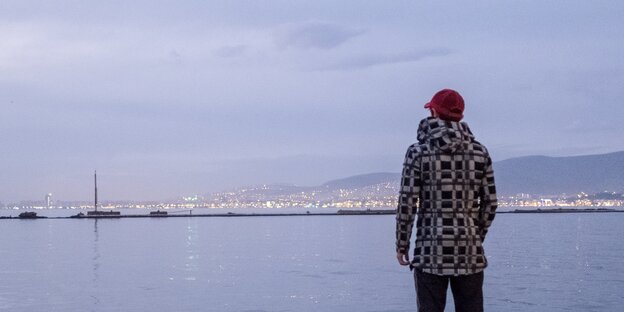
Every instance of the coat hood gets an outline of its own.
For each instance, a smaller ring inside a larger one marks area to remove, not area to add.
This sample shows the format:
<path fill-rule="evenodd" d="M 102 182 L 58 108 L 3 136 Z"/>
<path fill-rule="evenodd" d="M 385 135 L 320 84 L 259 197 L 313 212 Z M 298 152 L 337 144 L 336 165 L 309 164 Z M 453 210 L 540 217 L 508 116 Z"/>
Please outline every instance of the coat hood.
<path fill-rule="evenodd" d="M 419 125 L 417 137 L 419 144 L 426 144 L 437 150 L 448 152 L 454 152 L 458 150 L 463 150 L 464 143 L 469 143 L 474 141 L 474 136 L 468 126 L 465 122 L 448 121 L 433 117 L 429 117 L 422 120 Z"/>

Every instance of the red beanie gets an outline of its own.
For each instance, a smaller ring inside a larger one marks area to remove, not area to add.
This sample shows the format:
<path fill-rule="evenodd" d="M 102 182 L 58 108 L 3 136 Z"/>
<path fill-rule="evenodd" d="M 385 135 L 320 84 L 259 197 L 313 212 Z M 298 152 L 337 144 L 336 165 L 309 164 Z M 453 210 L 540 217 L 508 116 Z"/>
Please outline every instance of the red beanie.
<path fill-rule="evenodd" d="M 464 101 L 461 95 L 457 91 L 450 89 L 444 89 L 437 92 L 430 101 L 423 107 L 428 108 L 434 108 L 440 119 L 447 120 L 456 121 L 460 121 L 463 117 L 464 105 Z"/>

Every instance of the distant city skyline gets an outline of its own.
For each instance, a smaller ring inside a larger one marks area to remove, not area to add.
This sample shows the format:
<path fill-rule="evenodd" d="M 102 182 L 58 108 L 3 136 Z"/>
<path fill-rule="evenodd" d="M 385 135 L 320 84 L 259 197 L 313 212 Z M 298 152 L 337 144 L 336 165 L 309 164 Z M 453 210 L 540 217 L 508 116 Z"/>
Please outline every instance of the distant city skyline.
<path fill-rule="evenodd" d="M 0 164 L 0 202 L 42 198 L 54 193 L 54 199 L 89 200 L 92 196 L 92 172 L 98 170 L 101 198 L 132 200 L 156 200 L 221 191 L 237 186 L 277 183 L 316 185 L 331 179 L 368 172 L 399 172 L 406 147 L 414 142 L 418 121 L 428 114 L 422 107 L 438 89 L 449 87 L 458 90 L 466 100 L 465 120 L 497 160 L 526 155 L 564 156 L 624 151 L 623 122 L 624 40 L 622 36 L 624 4 L 618 1 L 421 2 L 401 1 L 395 3 L 342 1 L 260 2 L 236 1 L 182 1 L 83 2 L 66 1 L 42 2 L 8 0 L 0 3 L 0 102 L 0 142 L 3 148 Z"/>
<path fill-rule="evenodd" d="M 231 209 L 244 208 L 278 209 L 289 208 L 312 209 L 375 209 L 379 208 L 392 209 L 396 207 L 399 180 L 394 178 L 391 182 L 384 182 L 357 187 L 350 186 L 338 187 L 304 187 L 269 185 L 242 188 L 201 196 L 195 196 L 157 201 L 132 201 L 108 200 L 98 204 L 99 208 L 105 210 L 120 209 L 196 209 Z M 605 208 L 624 207 L 624 193 L 614 192 L 604 192 L 592 193 L 578 192 L 580 193 L 552 194 L 548 195 L 520 193 L 510 196 L 499 196 L 499 208 L 538 207 L 600 207 Z M 52 205 L 46 200 L 40 201 L 24 201 L 17 203 L 8 203 L 7 209 L 82 209 L 91 210 L 95 207 L 93 202 L 83 201 L 61 201 Z"/>

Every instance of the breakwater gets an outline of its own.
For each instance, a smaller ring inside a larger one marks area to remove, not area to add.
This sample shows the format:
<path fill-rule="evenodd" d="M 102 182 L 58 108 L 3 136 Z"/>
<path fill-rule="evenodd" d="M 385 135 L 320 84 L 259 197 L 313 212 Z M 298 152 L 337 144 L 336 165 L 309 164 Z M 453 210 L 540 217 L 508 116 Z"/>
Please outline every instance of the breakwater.
<path fill-rule="evenodd" d="M 232 212 L 222 213 L 193 213 L 190 211 L 187 213 L 168 213 L 165 211 L 155 211 L 145 214 L 103 214 L 93 215 L 80 213 L 76 215 L 68 216 L 51 216 L 51 217 L 30 213 L 20 216 L 0 216 L 0 219 L 20 220 L 43 219 L 113 219 L 136 218 L 167 218 L 212 217 L 216 218 L 229 217 L 281 217 L 304 216 L 363 216 L 386 215 L 392 215 L 396 214 L 396 210 L 384 209 L 376 210 L 340 210 L 336 212 L 325 212 L 321 213 L 317 212 L 285 213 L 236 213 Z M 581 209 L 553 208 L 551 209 L 519 209 L 508 211 L 498 211 L 497 214 L 525 214 L 548 213 L 611 213 L 624 212 L 624 210 L 607 208 L 589 208 Z"/>

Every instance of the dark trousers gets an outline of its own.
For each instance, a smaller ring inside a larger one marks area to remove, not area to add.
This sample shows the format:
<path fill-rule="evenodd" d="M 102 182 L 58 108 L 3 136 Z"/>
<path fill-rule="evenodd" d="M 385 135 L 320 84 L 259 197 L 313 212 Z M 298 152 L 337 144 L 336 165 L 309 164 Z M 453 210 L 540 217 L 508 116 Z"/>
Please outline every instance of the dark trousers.
<path fill-rule="evenodd" d="M 469 275 L 451 276 L 442 276 L 420 272 L 419 270 L 414 270 L 415 285 L 416 289 L 418 312 L 443 312 L 445 307 L 447 290 L 449 282 L 450 281 L 456 312 L 483 312 L 483 294 L 482 289 L 484 277 L 483 272 Z"/>

